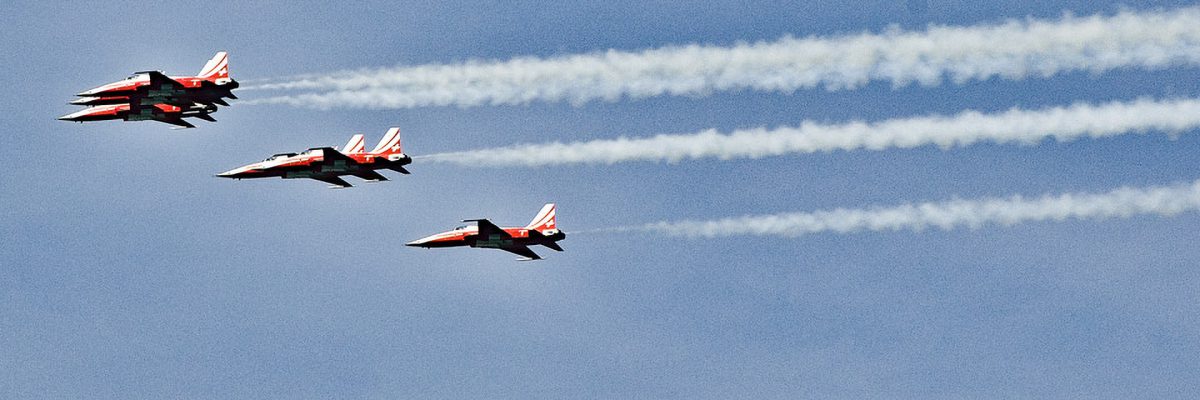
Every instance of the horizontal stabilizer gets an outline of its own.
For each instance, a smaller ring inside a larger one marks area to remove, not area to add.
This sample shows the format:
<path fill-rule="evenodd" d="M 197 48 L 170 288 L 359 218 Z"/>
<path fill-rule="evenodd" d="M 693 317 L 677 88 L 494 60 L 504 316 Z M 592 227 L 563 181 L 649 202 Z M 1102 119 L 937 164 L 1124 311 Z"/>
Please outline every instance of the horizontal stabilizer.
<path fill-rule="evenodd" d="M 216 122 L 215 118 L 208 114 L 196 114 L 198 115 L 194 115 L 194 117 L 211 122 Z"/>
<path fill-rule="evenodd" d="M 335 176 L 315 176 L 311 178 L 313 179 L 328 183 L 336 187 L 345 188 L 352 187 L 352 185 L 339 177 Z"/>
<path fill-rule="evenodd" d="M 167 119 L 157 119 L 161 122 L 163 122 L 181 127 L 185 129 L 188 128 L 194 128 L 196 126 L 186 121 L 181 118 L 169 118 Z"/>
<path fill-rule="evenodd" d="M 561 252 L 565 250 L 555 242 L 543 242 L 542 245 L 544 246 L 560 252 Z"/>

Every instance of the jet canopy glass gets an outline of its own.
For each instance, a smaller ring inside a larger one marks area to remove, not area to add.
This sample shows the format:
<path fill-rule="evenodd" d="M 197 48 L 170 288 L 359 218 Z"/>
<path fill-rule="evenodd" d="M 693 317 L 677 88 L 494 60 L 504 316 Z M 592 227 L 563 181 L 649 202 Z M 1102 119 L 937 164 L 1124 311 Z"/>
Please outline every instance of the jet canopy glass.
<path fill-rule="evenodd" d="M 279 153 L 281 154 L 276 154 L 262 161 L 270 161 L 278 159 L 290 157 L 298 155 L 295 153 Z"/>

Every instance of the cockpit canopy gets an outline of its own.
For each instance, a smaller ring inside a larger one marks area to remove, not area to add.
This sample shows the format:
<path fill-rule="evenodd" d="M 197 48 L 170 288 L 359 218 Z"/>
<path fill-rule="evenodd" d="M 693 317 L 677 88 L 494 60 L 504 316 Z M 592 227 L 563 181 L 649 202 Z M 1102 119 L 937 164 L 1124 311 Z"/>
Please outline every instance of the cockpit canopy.
<path fill-rule="evenodd" d="M 270 161 L 278 159 L 292 157 L 298 155 L 295 153 L 279 153 L 281 154 L 276 154 L 262 161 Z"/>
<path fill-rule="evenodd" d="M 465 230 L 476 227 L 476 225 L 472 225 L 461 225 L 454 228 L 454 231 Z"/>
<path fill-rule="evenodd" d="M 144 73 L 136 73 L 127 77 L 125 80 L 143 80 L 148 79 L 148 74 Z"/>

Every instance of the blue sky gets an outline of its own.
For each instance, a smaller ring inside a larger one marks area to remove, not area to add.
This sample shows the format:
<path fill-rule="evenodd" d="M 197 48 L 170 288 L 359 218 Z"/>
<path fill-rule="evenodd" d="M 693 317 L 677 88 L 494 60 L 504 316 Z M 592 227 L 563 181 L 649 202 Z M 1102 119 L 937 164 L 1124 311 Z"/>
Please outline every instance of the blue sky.
<path fill-rule="evenodd" d="M 901 2 L 682 4 L 675 2 L 537 2 L 300 4 L 288 2 L 190 4 L 19 2 L 0 12 L 0 48 L 7 56 L 0 142 L 0 305 L 0 398 L 827 398 L 1196 397 L 1199 360 L 1197 214 L 1095 221 L 1044 222 L 969 230 L 689 239 L 640 234 L 574 234 L 570 232 L 647 222 L 1022 194 L 1092 192 L 1196 180 L 1200 136 L 1131 136 L 1028 147 L 983 144 L 965 148 L 823 153 L 752 160 L 652 162 L 534 168 L 468 168 L 447 164 L 411 165 L 413 175 L 339 191 L 305 180 L 228 181 L 211 175 L 278 153 L 343 142 L 360 131 L 372 145 L 390 125 L 402 126 L 406 151 L 415 155 L 528 143 L 797 124 L 802 121 L 874 120 L 975 109 L 988 111 L 1150 97 L 1200 97 L 1195 67 L 1063 74 L 1048 78 L 900 87 L 881 82 L 848 91 L 802 90 L 792 94 L 734 91 L 703 97 L 663 97 L 582 104 L 535 102 L 527 105 L 319 111 L 276 105 L 232 105 L 191 131 L 148 122 L 70 124 L 53 119 L 71 111 L 72 94 L 144 69 L 194 74 L 217 49 L 230 51 L 232 76 L 242 81 L 348 69 L 650 48 L 673 44 L 716 44 L 943 24 L 966 25 L 1030 16 L 1044 18 L 1178 7 L 1186 2 L 998 1 L 975 4 L 933 0 Z M 548 201 L 558 202 L 565 254 L 541 250 L 547 261 L 517 264 L 509 253 L 468 249 L 417 250 L 402 243 L 455 226 L 460 219 L 487 217 L 502 225 L 524 224 Z"/>

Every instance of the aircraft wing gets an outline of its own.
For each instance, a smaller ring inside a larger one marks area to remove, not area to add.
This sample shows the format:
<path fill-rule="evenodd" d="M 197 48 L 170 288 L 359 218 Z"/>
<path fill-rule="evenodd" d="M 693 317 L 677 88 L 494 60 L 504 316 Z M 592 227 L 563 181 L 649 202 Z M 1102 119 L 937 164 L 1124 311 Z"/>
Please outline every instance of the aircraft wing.
<path fill-rule="evenodd" d="M 477 223 L 478 229 L 478 235 L 485 238 L 490 238 L 497 237 L 501 239 L 506 239 L 512 236 L 493 223 L 486 219 L 474 219 L 472 220 L 465 220 L 462 222 L 473 222 Z"/>
<path fill-rule="evenodd" d="M 317 180 L 328 183 L 332 185 L 338 186 L 344 188 L 352 187 L 352 185 L 344 180 L 337 176 L 329 175 L 331 176 L 313 176 L 310 178 Z"/>
<path fill-rule="evenodd" d="M 329 147 L 320 148 L 323 154 L 323 162 L 327 164 L 331 164 L 335 162 L 343 162 L 347 164 L 356 164 L 358 162 L 333 148 Z"/>
<path fill-rule="evenodd" d="M 501 250 L 507 251 L 518 255 L 524 257 L 523 261 L 527 261 L 538 260 L 542 258 L 527 246 L 518 246 L 516 247 L 502 247 Z"/>
<path fill-rule="evenodd" d="M 158 71 L 145 71 L 144 73 L 148 74 L 150 80 L 150 84 L 149 86 L 150 90 L 184 90 L 185 88 L 181 83 L 172 79 Z"/>
<path fill-rule="evenodd" d="M 362 179 L 374 181 L 385 181 L 390 180 L 382 175 L 374 171 L 370 170 L 364 170 L 353 173 L 354 175 Z"/>

